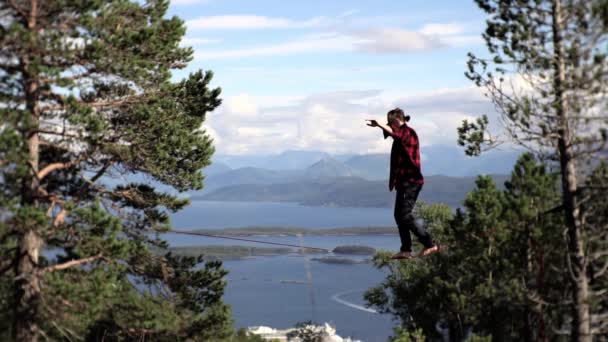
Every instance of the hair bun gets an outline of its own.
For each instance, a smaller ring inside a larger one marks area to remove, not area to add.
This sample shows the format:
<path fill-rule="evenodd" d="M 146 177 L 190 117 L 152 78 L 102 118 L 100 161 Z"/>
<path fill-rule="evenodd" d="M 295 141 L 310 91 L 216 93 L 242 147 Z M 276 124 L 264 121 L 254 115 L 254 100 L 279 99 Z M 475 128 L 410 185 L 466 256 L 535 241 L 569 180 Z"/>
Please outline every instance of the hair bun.
<path fill-rule="evenodd" d="M 410 115 L 406 115 L 405 117 L 405 121 L 408 122 L 410 121 Z"/>

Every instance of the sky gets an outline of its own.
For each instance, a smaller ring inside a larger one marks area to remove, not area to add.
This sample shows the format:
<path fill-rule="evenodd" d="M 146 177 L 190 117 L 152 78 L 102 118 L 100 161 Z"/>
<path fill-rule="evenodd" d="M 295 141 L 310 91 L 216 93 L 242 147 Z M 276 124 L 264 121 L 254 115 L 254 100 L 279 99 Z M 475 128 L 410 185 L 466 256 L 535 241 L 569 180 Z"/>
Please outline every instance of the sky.
<path fill-rule="evenodd" d="M 213 86 L 222 88 L 223 105 L 208 115 L 204 129 L 213 137 L 217 154 L 274 154 L 289 150 L 312 150 L 333 153 L 389 153 L 390 139 L 384 140 L 379 128 L 365 126 L 365 119 L 385 120 L 387 111 L 399 105 L 412 118 L 410 124 L 418 133 L 422 147 L 434 145 L 456 145 L 456 128 L 463 120 L 494 113 L 494 107 L 464 74 L 468 51 L 482 56 L 486 51 L 481 35 L 485 27 L 485 15 L 472 0 L 436 0 L 432 1 L 388 0 L 365 1 L 359 0 L 309 0 L 305 1 L 263 0 L 172 0 L 169 15 L 177 15 L 186 22 L 187 32 L 182 44 L 194 47 L 194 59 L 187 68 L 173 74 L 177 80 L 198 69 L 211 70 L 214 74 Z"/>

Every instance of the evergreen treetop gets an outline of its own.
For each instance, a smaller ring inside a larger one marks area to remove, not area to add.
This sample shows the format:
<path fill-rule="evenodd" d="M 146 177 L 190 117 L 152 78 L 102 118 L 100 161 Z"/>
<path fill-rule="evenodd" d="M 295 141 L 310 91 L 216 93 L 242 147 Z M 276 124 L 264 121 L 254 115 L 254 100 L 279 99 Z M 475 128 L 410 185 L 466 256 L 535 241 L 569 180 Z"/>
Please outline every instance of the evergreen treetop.
<path fill-rule="evenodd" d="M 192 49 L 179 46 L 186 29 L 182 19 L 165 17 L 170 1 L 86 0 L 15 0 L 0 2 L 0 131 L 0 203 L 2 210 L 0 229 L 2 248 L 0 263 L 3 279 L 12 292 L 3 292 L 2 313 L 11 320 L 2 322 L 5 336 L 11 335 L 19 341 L 35 341 L 40 335 L 55 339 L 84 338 L 85 334 L 125 339 L 154 336 L 155 340 L 195 339 L 206 340 L 230 336 L 231 328 L 228 309 L 221 301 L 226 273 L 219 262 L 209 262 L 201 269 L 193 270 L 203 259 L 178 257 L 157 252 L 167 245 L 156 233 L 170 228 L 168 213 L 182 209 L 189 202 L 177 196 L 180 191 L 203 188 L 202 169 L 209 164 L 213 151 L 212 140 L 201 127 L 207 115 L 221 104 L 220 89 L 211 87 L 212 72 L 197 71 L 177 83 L 171 79 L 171 71 L 185 67 L 192 58 Z"/>

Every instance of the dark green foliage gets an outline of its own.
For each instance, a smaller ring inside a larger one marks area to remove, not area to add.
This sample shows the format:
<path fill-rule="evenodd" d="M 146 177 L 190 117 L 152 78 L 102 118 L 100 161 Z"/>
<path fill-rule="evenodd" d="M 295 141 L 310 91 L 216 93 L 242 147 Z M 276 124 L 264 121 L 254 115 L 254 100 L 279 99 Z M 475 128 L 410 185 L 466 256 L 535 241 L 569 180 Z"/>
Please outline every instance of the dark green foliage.
<path fill-rule="evenodd" d="M 564 217 L 564 258 L 568 259 L 566 265 L 571 297 L 571 316 L 564 319 L 563 333 L 569 329 L 572 340 L 591 342 L 594 335 L 605 333 L 608 319 L 605 308 L 593 307 L 594 303 L 602 293 L 592 290 L 595 275 L 608 276 L 590 269 L 599 255 L 605 255 L 605 246 L 597 245 L 594 241 L 603 239 L 601 230 L 584 203 L 581 189 L 598 159 L 605 158 L 605 150 L 608 145 L 608 121 L 606 95 L 608 82 L 606 43 L 608 36 L 606 0 L 538 0 L 530 1 L 508 0 L 476 0 L 477 4 L 488 16 L 484 38 L 490 56 L 469 55 L 467 77 L 480 87 L 493 102 L 504 123 L 510 140 L 524 146 L 546 160 L 553 161 L 561 176 L 560 210 Z M 493 142 L 485 130 L 488 126 L 483 122 L 476 125 L 465 122 L 458 131 L 460 144 L 467 147 L 466 154 L 477 155 L 488 142 Z"/>
<path fill-rule="evenodd" d="M 426 341 L 424 334 L 421 329 L 418 329 L 413 331 L 409 331 L 400 327 L 398 327 L 394 329 L 396 334 L 390 338 L 390 342 L 421 342 Z"/>
<path fill-rule="evenodd" d="M 437 325 L 441 326 L 455 340 L 462 340 L 475 334 L 491 336 L 493 341 L 510 340 L 539 340 L 553 336 L 556 330 L 561 328 L 560 314 L 564 311 L 563 307 L 551 303 L 559 303 L 566 294 L 563 260 L 560 251 L 563 247 L 559 228 L 561 215 L 550 211 L 559 203 L 557 175 L 547 173 L 545 166 L 537 163 L 530 154 L 521 156 L 504 190 L 499 190 L 489 177 L 478 177 L 476 189 L 466 198 L 464 209 L 453 214 L 448 208 L 440 206 L 420 207 L 417 211 L 426 221 L 436 240 L 448 248 L 443 252 L 427 257 L 396 263 L 389 259 L 390 253 L 379 253 L 374 260 L 377 267 L 388 270 L 389 274 L 384 283 L 366 293 L 368 303 L 399 318 L 402 327 L 411 332 L 420 329 L 430 339 L 437 335 Z"/>
<path fill-rule="evenodd" d="M 332 252 L 335 254 L 346 254 L 357 255 L 355 254 L 362 255 L 371 255 L 375 253 L 377 251 L 372 247 L 356 245 L 347 245 L 345 246 L 338 246 L 334 248 Z"/>
<path fill-rule="evenodd" d="M 457 132 L 459 137 L 458 140 L 458 145 L 466 147 L 465 152 L 468 156 L 478 156 L 481 154 L 483 145 L 485 143 L 491 144 L 493 142 L 486 139 L 485 134 L 487 132 L 489 121 L 487 116 L 485 115 L 477 119 L 475 123 L 469 123 L 468 120 L 464 120 L 462 126 L 458 127 Z"/>
<path fill-rule="evenodd" d="M 165 17 L 169 4 L 166 0 L 130 1 L 71 0 L 43 1 L 26 0 L 0 3 L 0 131 L 0 339 L 34 340 L 43 337 L 53 340 L 140 340 L 171 341 L 182 340 L 205 341 L 229 339 L 234 335 L 229 309 L 222 301 L 226 272 L 218 261 L 209 261 L 199 257 L 179 257 L 167 252 L 166 243 L 155 234 L 171 227 L 167 214 L 185 207 L 189 202 L 178 197 L 178 192 L 203 188 L 202 169 L 209 164 L 213 151 L 212 140 L 201 127 L 207 115 L 221 104 L 219 88 L 211 88 L 212 72 L 196 71 L 180 82 L 171 82 L 171 70 L 184 68 L 192 57 L 192 49 L 178 47 L 186 27 L 181 19 Z"/>
<path fill-rule="evenodd" d="M 14 300 L 12 297 L 12 283 L 11 278 L 3 274 L 0 278 L 0 340 L 7 341 L 11 339 L 12 335 L 12 311 L 10 310 L 14 305 Z M 3 245 L 3 251 L 5 248 Z"/>
<path fill-rule="evenodd" d="M 590 277 L 590 287 L 594 295 L 592 303 L 592 310 L 599 312 L 608 312 L 608 297 L 605 292 L 608 287 L 608 277 L 605 275 L 608 271 L 608 203 L 605 196 L 608 192 L 608 162 L 602 162 L 592 172 L 583 189 L 583 210 L 586 214 L 585 218 L 588 222 L 590 228 L 590 232 L 595 238 L 589 243 L 590 249 L 595 252 L 590 253 L 589 271 Z"/>

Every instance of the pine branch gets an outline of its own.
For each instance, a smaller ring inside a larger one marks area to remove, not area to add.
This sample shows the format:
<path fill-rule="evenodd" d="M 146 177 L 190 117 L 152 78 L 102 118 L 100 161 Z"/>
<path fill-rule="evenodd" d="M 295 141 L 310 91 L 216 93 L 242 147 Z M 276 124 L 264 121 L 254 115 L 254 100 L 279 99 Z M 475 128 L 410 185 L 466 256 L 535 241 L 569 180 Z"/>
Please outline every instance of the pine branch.
<path fill-rule="evenodd" d="M 68 328 L 59 326 L 54 320 L 51 320 L 52 325 L 58 330 L 60 334 L 61 334 L 69 340 L 71 340 L 70 336 L 76 338 L 80 339 L 80 336 L 79 336 Z"/>
<path fill-rule="evenodd" d="M 46 341 L 50 341 L 51 340 L 47 333 L 42 329 L 40 327 L 38 330 L 38 333 L 44 337 Z"/>
<path fill-rule="evenodd" d="M 608 256 L 608 251 L 599 251 L 601 252 L 596 252 L 594 253 L 590 256 L 592 260 L 596 260 L 601 258 L 604 257 Z"/>
<path fill-rule="evenodd" d="M 559 329 L 553 328 L 553 333 L 557 335 L 562 335 L 566 336 L 571 334 L 570 328 L 563 328 Z"/>
<path fill-rule="evenodd" d="M 594 272 L 592 278 L 597 278 L 601 277 L 605 274 L 608 269 L 608 259 L 603 265 L 600 270 L 599 270 L 596 272 Z"/>
<path fill-rule="evenodd" d="M 53 226 L 56 227 L 64 223 L 66 215 L 67 215 L 67 211 L 63 206 L 60 211 L 57 215 L 53 221 Z"/>
<path fill-rule="evenodd" d="M 529 290 L 527 297 L 528 300 L 541 306 L 549 306 L 556 305 L 556 304 L 545 301 L 538 293 L 534 292 L 531 290 Z"/>
<path fill-rule="evenodd" d="M 77 138 L 81 138 L 80 136 L 63 132 L 52 131 L 50 130 L 38 129 L 34 131 L 34 133 L 38 133 L 45 134 L 60 136 L 65 137 L 79 139 Z"/>
<path fill-rule="evenodd" d="M 88 107 L 92 108 L 109 107 L 115 107 L 127 104 L 133 104 L 141 102 L 143 100 L 142 96 L 132 96 L 116 100 L 106 101 L 91 102 L 77 101 L 77 104 Z M 48 106 L 40 108 L 40 112 L 57 111 L 64 111 L 70 108 L 65 105 L 58 105 L 56 106 Z"/>
<path fill-rule="evenodd" d="M 64 82 L 71 82 L 82 79 L 82 78 L 89 77 L 98 72 L 98 70 L 94 68 L 91 69 L 88 69 L 84 72 L 80 74 L 70 76 L 66 76 L 54 78 L 42 78 L 41 77 L 40 82 L 46 84 L 53 84 L 59 82 L 59 81 Z"/>
<path fill-rule="evenodd" d="M 141 336 L 142 340 L 145 340 L 145 335 L 150 335 L 162 333 L 162 331 L 158 331 L 149 329 L 140 329 L 130 328 L 126 330 L 129 335 L 134 336 Z"/>
<path fill-rule="evenodd" d="M 5 260 L 4 264 L 1 266 L 0 267 L 0 276 L 2 275 L 9 270 L 14 266 L 14 259 L 7 259 L 9 260 Z M 2 253 L 8 254 L 12 251 L 10 250 L 6 251 L 5 251 Z M 11 249 L 14 250 L 14 249 L 15 248 Z"/>
<path fill-rule="evenodd" d="M 601 314 L 597 314 L 591 315 L 591 322 L 592 326 L 591 333 L 596 335 L 608 333 L 608 313 L 603 313 Z"/>
<path fill-rule="evenodd" d="M 59 205 L 61 208 L 60 212 L 56 215 L 53 221 L 53 226 L 56 227 L 64 223 L 66 217 L 68 213 L 68 210 L 62 206 L 65 202 L 64 200 L 60 199 L 54 194 L 49 195 L 49 194 L 41 188 L 40 189 L 44 192 L 44 196 L 50 198 L 52 202 L 47 213 L 50 217 L 50 213 L 55 205 Z M 83 178 L 87 184 L 82 187 L 74 199 L 75 202 L 79 202 L 79 197 L 84 194 L 87 189 L 96 181 L 104 175 L 107 170 L 114 162 L 112 161 L 107 161 L 99 171 L 94 175 L 92 179 Z"/>
<path fill-rule="evenodd" d="M 37 177 L 39 181 L 43 179 L 50 173 L 56 170 L 65 169 L 73 167 L 79 164 L 86 159 L 86 157 L 84 158 L 80 158 L 76 160 L 68 162 L 62 163 L 52 163 L 48 165 L 37 173 Z"/>
<path fill-rule="evenodd" d="M 577 281 L 579 277 L 575 274 L 574 269 L 572 263 L 572 255 L 570 251 L 571 250 L 566 250 L 566 258 L 568 274 L 569 274 L 571 280 L 576 281 Z M 568 228 L 566 228 L 562 233 L 567 244 L 571 243 L 568 237 Z"/>
<path fill-rule="evenodd" d="M 104 165 L 91 180 L 84 178 L 87 184 L 81 188 L 78 194 L 74 199 L 75 203 L 80 201 L 79 197 L 85 193 L 86 189 L 90 188 L 93 183 L 105 174 L 110 165 L 114 163 L 113 161 L 107 161 Z M 64 223 L 66 217 L 68 213 L 67 209 L 62 206 L 60 212 L 58 213 L 53 221 L 53 226 L 57 227 Z M 55 195 L 51 195 L 52 201 L 53 201 L 49 209 L 49 213 L 55 204 L 62 205 L 64 201 L 57 199 Z"/>
<path fill-rule="evenodd" d="M 96 255 L 91 257 L 74 260 L 69 261 L 64 263 L 46 267 L 38 271 L 42 274 L 59 270 L 63 270 L 69 268 L 80 265 L 93 262 L 94 261 L 103 258 L 103 257 L 102 253 L 100 253 Z"/>
<path fill-rule="evenodd" d="M 108 169 L 108 168 L 116 162 L 109 160 L 103 166 L 88 182 L 91 184 L 95 183 L 98 179 L 102 177 Z"/>

